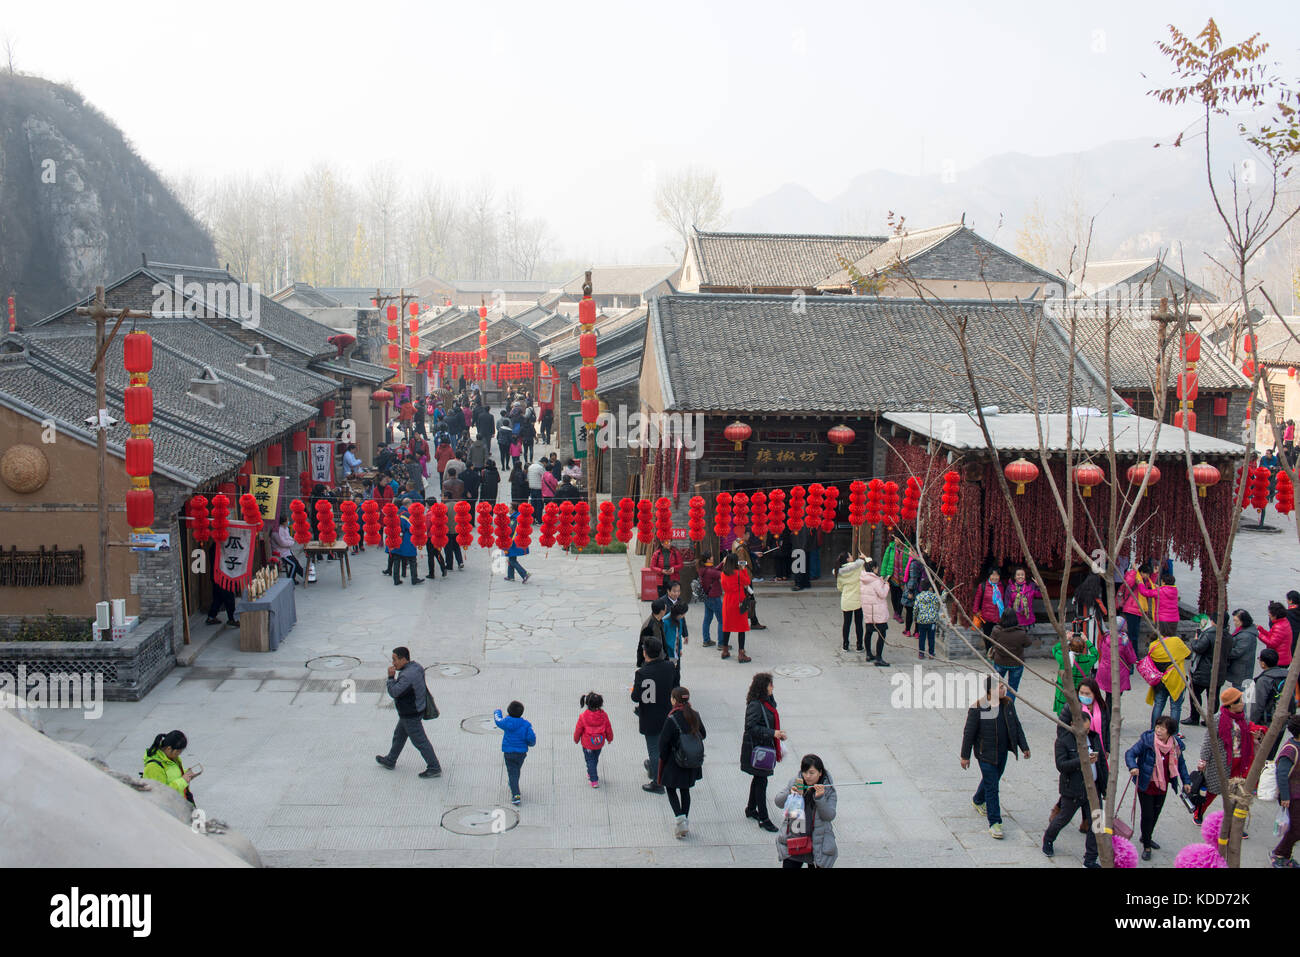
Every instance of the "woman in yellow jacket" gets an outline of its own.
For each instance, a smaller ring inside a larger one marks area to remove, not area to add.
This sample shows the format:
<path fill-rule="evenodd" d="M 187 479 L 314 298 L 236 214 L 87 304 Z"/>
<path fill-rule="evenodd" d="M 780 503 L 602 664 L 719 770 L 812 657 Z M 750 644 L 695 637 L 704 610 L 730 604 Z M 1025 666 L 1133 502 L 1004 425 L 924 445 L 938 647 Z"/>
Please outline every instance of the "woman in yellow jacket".
<path fill-rule="evenodd" d="M 194 771 L 186 771 L 181 762 L 181 753 L 187 746 L 187 738 L 179 729 L 166 733 L 157 735 L 153 743 L 147 750 L 144 757 L 143 777 L 160 783 L 176 790 L 191 803 L 195 802 L 188 786 L 195 775 Z"/>
<path fill-rule="evenodd" d="M 856 633 L 856 650 L 860 652 L 864 650 L 863 640 L 864 632 L 859 576 L 859 572 L 865 561 L 861 558 L 851 562 L 848 552 L 841 552 L 836 563 L 836 583 L 840 593 L 840 607 L 843 615 L 842 638 L 843 651 L 850 651 L 849 640 L 850 622 L 854 625 Z"/>
<path fill-rule="evenodd" d="M 1177 723 L 1179 719 L 1187 686 L 1187 662 L 1192 652 L 1177 635 L 1164 635 L 1157 634 L 1152 636 L 1147 653 L 1161 673 L 1161 680 L 1151 687 L 1146 698 L 1146 704 L 1153 705 L 1150 728 L 1154 729 L 1156 719 L 1161 716 L 1166 702 L 1170 702 L 1170 715 Z"/>

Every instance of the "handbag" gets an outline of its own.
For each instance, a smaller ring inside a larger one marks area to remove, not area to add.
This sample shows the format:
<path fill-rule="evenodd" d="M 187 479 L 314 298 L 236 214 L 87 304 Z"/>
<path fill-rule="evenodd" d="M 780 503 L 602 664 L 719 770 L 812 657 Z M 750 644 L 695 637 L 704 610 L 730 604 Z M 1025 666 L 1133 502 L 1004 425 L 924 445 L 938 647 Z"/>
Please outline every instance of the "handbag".
<path fill-rule="evenodd" d="M 777 762 L 777 753 L 775 747 L 756 745 L 751 748 L 750 765 L 753 769 L 761 771 L 773 771 Z"/>
<path fill-rule="evenodd" d="M 752 590 L 747 587 L 745 593 L 742 597 L 737 608 L 740 614 L 747 614 L 755 609 L 756 600 Z"/>
<path fill-rule="evenodd" d="M 1134 832 L 1134 823 L 1136 815 L 1137 793 L 1135 788 L 1134 796 L 1130 811 L 1130 819 L 1127 823 L 1117 816 L 1112 820 L 1112 830 L 1114 835 L 1130 840 Z M 1131 776 L 1117 804 L 1122 811 L 1123 800 L 1133 780 Z"/>
<path fill-rule="evenodd" d="M 1147 683 L 1153 687 L 1159 684 L 1163 679 L 1163 674 L 1150 654 L 1139 660 L 1136 667 L 1138 672 Z"/>
<path fill-rule="evenodd" d="M 426 692 L 426 704 L 422 716 L 422 720 L 430 720 L 437 719 L 440 714 L 433 696 L 425 683 Z"/>

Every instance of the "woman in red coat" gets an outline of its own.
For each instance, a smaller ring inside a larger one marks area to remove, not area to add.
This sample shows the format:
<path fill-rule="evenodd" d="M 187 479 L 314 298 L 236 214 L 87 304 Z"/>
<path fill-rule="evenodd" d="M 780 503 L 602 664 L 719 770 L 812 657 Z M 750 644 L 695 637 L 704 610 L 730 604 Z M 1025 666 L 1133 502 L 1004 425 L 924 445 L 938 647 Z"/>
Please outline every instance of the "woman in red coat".
<path fill-rule="evenodd" d="M 740 610 L 740 604 L 751 581 L 749 570 L 740 567 L 734 553 L 728 553 L 723 560 L 721 575 L 721 584 L 723 595 L 722 620 L 722 629 L 719 643 L 722 659 L 730 658 L 729 640 L 731 632 L 738 633 L 738 662 L 743 664 L 752 660 L 744 651 L 746 634 L 749 629 L 748 615 Z"/>

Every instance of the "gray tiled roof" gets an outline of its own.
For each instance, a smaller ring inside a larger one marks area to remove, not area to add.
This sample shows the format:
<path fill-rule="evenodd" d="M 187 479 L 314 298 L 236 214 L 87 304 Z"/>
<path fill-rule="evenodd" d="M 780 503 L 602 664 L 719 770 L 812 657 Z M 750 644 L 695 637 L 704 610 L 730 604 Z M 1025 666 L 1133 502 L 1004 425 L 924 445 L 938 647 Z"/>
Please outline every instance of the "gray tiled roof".
<path fill-rule="evenodd" d="M 675 274 L 680 264 L 669 264 L 592 266 L 593 295 L 641 295 Z M 581 296 L 585 270 L 564 284 L 563 291 L 568 296 Z"/>
<path fill-rule="evenodd" d="M 702 286 L 747 288 L 810 288 L 841 268 L 837 257 L 841 255 L 855 262 L 885 241 L 886 237 L 871 236 L 701 232 L 697 230 L 688 238 L 695 251 Z"/>
<path fill-rule="evenodd" d="M 1089 262 L 1069 276 L 1070 284 L 1082 287 L 1074 291 L 1078 296 L 1096 296 L 1120 284 L 1133 286 L 1141 297 L 1157 300 L 1163 297 L 1185 300 L 1189 294 L 1194 301 L 1218 303 L 1217 297 L 1156 258 L 1150 257 L 1142 259 L 1097 261 Z"/>
<path fill-rule="evenodd" d="M 333 308 L 342 305 L 340 301 L 326 294 L 307 283 L 297 282 L 290 284 L 270 295 L 274 301 L 282 303 L 291 298 L 295 299 L 300 304 L 305 306 L 323 308 Z"/>
<path fill-rule="evenodd" d="M 974 405 L 956 339 L 943 319 L 964 316 L 981 402 L 1010 412 L 1033 410 L 1029 377 L 1035 371 L 1044 412 L 1066 406 L 1065 384 L 1071 360 L 1053 329 L 1042 329 L 1042 305 L 968 300 L 945 302 L 941 308 L 918 300 L 869 297 L 813 296 L 801 301 L 787 296 L 680 294 L 652 299 L 649 360 L 667 366 L 667 411 L 859 413 L 874 411 L 966 410 Z M 1119 397 L 1109 395 L 1088 366 L 1076 362 L 1073 405 L 1114 406 Z"/>
<path fill-rule="evenodd" d="M 903 263 L 909 276 L 921 280 L 1055 283 L 1063 286 L 1061 278 L 1016 256 L 958 223 L 911 231 L 905 235 L 890 238 L 853 265 L 864 277 L 880 274 Z M 822 288 L 845 288 L 852 282 L 846 269 L 838 269 L 818 285 Z"/>
<path fill-rule="evenodd" d="M 395 376 L 396 372 L 389 367 L 363 361 L 355 358 L 345 359 L 330 357 L 325 359 L 317 359 L 312 361 L 311 365 L 313 369 L 330 372 L 358 379 L 373 385 L 380 384 Z"/>
<path fill-rule="evenodd" d="M 457 293 L 480 293 L 487 295 L 499 290 L 508 293 L 529 293 L 536 295 L 549 293 L 559 287 L 557 283 L 539 280 L 513 280 L 490 279 L 486 280 L 458 280 L 453 284 Z"/>
<path fill-rule="evenodd" d="M 543 339 L 563 330 L 574 328 L 578 324 L 575 319 L 560 313 L 552 313 L 532 324 L 528 327 L 539 334 Z"/>

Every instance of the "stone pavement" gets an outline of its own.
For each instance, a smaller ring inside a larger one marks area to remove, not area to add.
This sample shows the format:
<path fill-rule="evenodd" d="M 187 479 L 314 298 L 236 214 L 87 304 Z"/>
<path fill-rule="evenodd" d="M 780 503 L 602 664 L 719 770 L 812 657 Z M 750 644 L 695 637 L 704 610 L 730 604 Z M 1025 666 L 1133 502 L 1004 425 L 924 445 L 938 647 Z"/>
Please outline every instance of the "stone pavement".
<path fill-rule="evenodd" d="M 970 802 L 979 771 L 959 769 L 958 754 L 965 707 L 914 709 L 893 707 L 891 677 L 951 669 L 940 663 L 921 665 L 898 624 L 891 626 L 888 670 L 864 665 L 856 653 L 840 653 L 837 592 L 821 589 L 761 596 L 766 631 L 750 633 L 748 666 L 699 647 L 701 610 L 692 609 L 682 677 L 708 730 L 705 778 L 694 788 L 690 836 L 674 839 L 667 799 L 642 792 L 644 750 L 628 696 L 637 623 L 649 607 L 636 601 L 630 561 L 622 556 L 570 557 L 536 548 L 522 561 L 532 574 L 529 583 L 508 582 L 475 545 L 468 550 L 466 569 L 414 587 L 381 576 L 384 554 L 373 549 L 353 560 L 353 584 L 343 591 L 327 565 L 318 583 L 297 592 L 298 624 L 276 653 L 241 654 L 234 629 L 222 631 L 191 668 L 175 670 L 141 703 L 109 703 L 97 722 L 66 711 L 43 713 L 48 734 L 92 746 L 116 768 L 134 771 L 154 734 L 180 727 L 190 738 L 189 758 L 206 766 L 194 789 L 201 807 L 247 834 L 269 865 L 367 865 L 776 866 L 774 839 L 742 815 L 749 779 L 738 768 L 745 691 L 756 669 L 773 670 L 781 717 L 795 755 L 816 751 L 838 783 L 882 782 L 841 789 L 836 827 L 841 866 L 1079 866 L 1084 837 L 1071 827 L 1057 839 L 1055 860 L 1044 859 L 1038 845 L 1057 791 L 1049 721 L 1022 706 L 1033 759 L 1010 761 L 1002 787 L 1005 841 L 993 841 Z M 405 643 L 425 666 L 443 717 L 426 725 L 444 768 L 442 779 L 419 780 L 420 760 L 408 746 L 394 773 L 379 767 L 372 756 L 387 751 L 395 714 L 383 689 L 390 648 Z M 523 804 L 516 815 L 509 806 L 498 734 L 489 715 L 517 697 L 539 737 L 522 770 Z M 581 752 L 571 739 L 580 695 L 593 688 L 605 695 L 616 738 L 601 757 L 601 789 L 588 787 Z M 1163 846 L 1150 866 L 1170 866 L 1177 849 L 1199 837 L 1180 803 L 1170 800 L 1155 834 Z M 1278 545 L 1294 550 L 1294 538 L 1255 536 L 1243 539 L 1237 569 L 1268 565 Z M 1266 864 L 1272 815 L 1255 821 L 1245 856 L 1251 866 Z M 1125 694 L 1129 744 L 1148 723 L 1138 691 Z M 1049 706 L 1051 689 L 1027 674 L 1022 688 L 1029 702 Z M 769 783 L 769 799 L 795 772 L 790 760 Z M 1198 754 L 1201 731 L 1188 732 L 1189 754 Z"/>

